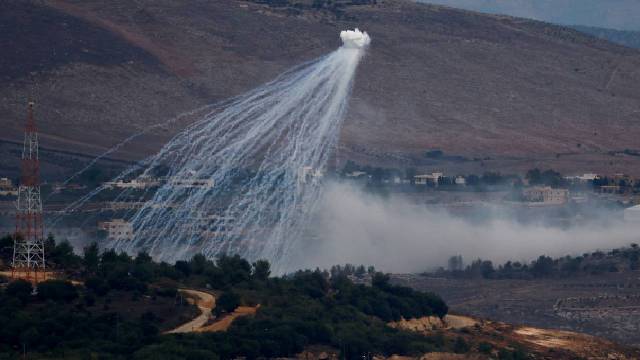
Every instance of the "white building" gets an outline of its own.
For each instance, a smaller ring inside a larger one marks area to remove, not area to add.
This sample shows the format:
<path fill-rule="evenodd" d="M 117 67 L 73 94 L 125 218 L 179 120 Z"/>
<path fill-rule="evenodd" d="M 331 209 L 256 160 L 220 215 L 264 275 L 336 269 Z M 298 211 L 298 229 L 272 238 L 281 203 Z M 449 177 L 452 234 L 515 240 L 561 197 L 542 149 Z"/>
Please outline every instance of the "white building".
<path fill-rule="evenodd" d="M 115 220 L 99 222 L 98 225 L 98 229 L 101 230 L 106 231 L 107 235 L 107 240 L 111 241 L 122 240 L 133 240 L 133 229 L 132 224 L 122 219 L 113 219 Z"/>
<path fill-rule="evenodd" d="M 0 178 L 0 189 L 5 189 L 12 188 L 14 187 L 11 179 L 7 178 Z"/>
<path fill-rule="evenodd" d="M 640 224 L 640 205 L 636 205 L 636 206 L 631 207 L 624 210 L 624 219 L 625 221 Z"/>
<path fill-rule="evenodd" d="M 12 180 L 8 178 L 0 178 L 0 196 L 17 196 L 18 194 L 18 190 L 17 188 L 13 186 Z"/>
<path fill-rule="evenodd" d="M 525 201 L 553 205 L 557 205 L 564 204 L 568 201 L 569 197 L 569 191 L 566 189 L 555 189 L 548 186 L 544 187 L 537 186 L 529 188 L 523 190 L 523 197 Z"/>
<path fill-rule="evenodd" d="M 322 171 L 318 169 L 314 169 L 313 167 L 309 166 L 303 166 L 298 171 L 298 176 L 297 180 L 299 185 L 306 184 L 318 184 L 324 175 Z"/>
<path fill-rule="evenodd" d="M 455 184 L 461 186 L 465 186 L 466 184 L 466 179 L 462 176 L 457 176 L 455 179 Z"/>
<path fill-rule="evenodd" d="M 142 189 L 154 187 L 159 185 L 159 180 L 149 177 L 141 177 L 139 178 L 130 180 L 130 181 L 121 180 L 109 182 L 105 182 L 104 186 L 109 189 L 117 188 L 126 189 Z"/>
<path fill-rule="evenodd" d="M 594 173 L 586 173 L 582 175 L 572 176 L 568 176 L 564 178 L 570 181 L 573 181 L 581 183 L 587 183 L 599 178 L 599 175 L 598 175 Z"/>
<path fill-rule="evenodd" d="M 364 177 L 362 176 L 367 176 L 367 173 L 363 171 L 353 171 L 353 172 L 345 174 L 346 177 L 355 178 Z"/>
<path fill-rule="evenodd" d="M 214 187 L 215 183 L 213 179 L 208 179 L 186 178 L 181 178 L 175 177 L 170 179 L 169 184 L 174 187 L 195 188 L 203 188 L 208 189 Z"/>
<path fill-rule="evenodd" d="M 104 186 L 109 189 L 117 188 L 124 189 L 143 189 L 147 186 L 144 183 L 140 182 L 136 179 L 134 179 L 130 181 L 119 180 L 114 182 L 106 182 L 105 181 Z"/>
<path fill-rule="evenodd" d="M 433 184 L 437 186 L 438 184 L 439 179 L 443 176 L 443 173 L 439 172 L 435 172 L 431 174 L 427 174 L 419 175 L 414 176 L 414 181 L 416 185 L 422 185 Z"/>

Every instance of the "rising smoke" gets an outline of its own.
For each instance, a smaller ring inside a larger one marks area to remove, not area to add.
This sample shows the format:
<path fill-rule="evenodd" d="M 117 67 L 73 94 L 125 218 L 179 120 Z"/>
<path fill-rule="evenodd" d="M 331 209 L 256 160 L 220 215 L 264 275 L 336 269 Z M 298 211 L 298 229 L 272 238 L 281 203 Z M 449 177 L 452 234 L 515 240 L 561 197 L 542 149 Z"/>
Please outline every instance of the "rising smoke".
<path fill-rule="evenodd" d="M 579 255 L 599 249 L 612 249 L 640 241 L 640 230 L 638 226 L 618 221 L 604 222 L 594 221 L 567 228 L 552 226 L 543 222 L 524 224 L 517 221 L 511 216 L 499 210 L 488 210 L 488 216 L 482 221 L 452 215 L 446 211 L 418 205 L 400 197 L 382 197 L 365 192 L 354 186 L 335 183 L 330 185 L 318 213 L 317 233 L 321 235 L 313 241 L 304 243 L 299 252 L 297 267 L 308 268 L 327 268 L 332 265 L 345 263 L 375 265 L 379 269 L 390 272 L 414 272 L 423 271 L 446 265 L 449 256 L 460 254 L 468 261 L 480 258 L 500 263 L 510 260 L 529 261 L 543 254 L 550 256 Z"/>

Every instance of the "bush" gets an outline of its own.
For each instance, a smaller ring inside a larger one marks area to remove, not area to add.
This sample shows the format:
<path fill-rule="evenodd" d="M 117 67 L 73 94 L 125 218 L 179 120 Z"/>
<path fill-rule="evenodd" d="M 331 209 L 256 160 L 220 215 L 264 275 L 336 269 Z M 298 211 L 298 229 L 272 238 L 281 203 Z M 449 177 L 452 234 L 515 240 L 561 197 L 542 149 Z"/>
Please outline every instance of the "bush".
<path fill-rule="evenodd" d="M 233 312 L 240 304 L 240 297 L 235 293 L 231 291 L 227 291 L 220 296 L 216 301 L 216 305 L 215 312 L 217 316 L 224 312 L 229 313 Z"/>
<path fill-rule="evenodd" d="M 73 300 L 78 297 L 78 293 L 74 285 L 70 282 L 62 280 L 48 280 L 38 284 L 37 289 L 37 295 L 39 299 L 44 300 L 63 301 L 68 302 Z"/>
<path fill-rule="evenodd" d="M 6 289 L 6 294 L 10 296 L 14 297 L 20 300 L 21 302 L 26 303 L 29 299 L 33 291 L 32 284 L 28 281 L 21 279 L 14 281 L 9 284 Z"/>
<path fill-rule="evenodd" d="M 461 354 L 469 352 L 470 348 L 469 344 L 461 337 L 457 337 L 454 343 L 453 349 L 455 353 L 457 353 Z"/>
<path fill-rule="evenodd" d="M 162 297 L 176 297 L 178 290 L 175 288 L 167 287 L 164 287 L 156 289 L 155 293 L 159 296 Z"/>
<path fill-rule="evenodd" d="M 485 354 L 490 354 L 493 349 L 493 347 L 491 343 L 486 342 L 482 342 L 478 344 L 478 351 Z"/>
<path fill-rule="evenodd" d="M 85 282 L 85 287 L 90 290 L 96 293 L 97 295 L 102 296 L 106 295 L 110 289 L 109 290 L 109 286 L 106 281 L 98 277 L 89 277 Z"/>

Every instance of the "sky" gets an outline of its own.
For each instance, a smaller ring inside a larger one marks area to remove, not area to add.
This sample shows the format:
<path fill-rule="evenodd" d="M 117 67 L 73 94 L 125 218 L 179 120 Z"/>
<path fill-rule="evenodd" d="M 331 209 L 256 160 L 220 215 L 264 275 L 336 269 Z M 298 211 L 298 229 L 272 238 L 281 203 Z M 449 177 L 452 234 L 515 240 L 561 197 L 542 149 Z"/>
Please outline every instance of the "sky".
<path fill-rule="evenodd" d="M 566 25 L 582 25 L 623 30 L 640 30 L 640 0 L 417 0 L 423 2 L 437 4 L 483 12 L 503 14 L 520 17 L 528 18 Z"/>

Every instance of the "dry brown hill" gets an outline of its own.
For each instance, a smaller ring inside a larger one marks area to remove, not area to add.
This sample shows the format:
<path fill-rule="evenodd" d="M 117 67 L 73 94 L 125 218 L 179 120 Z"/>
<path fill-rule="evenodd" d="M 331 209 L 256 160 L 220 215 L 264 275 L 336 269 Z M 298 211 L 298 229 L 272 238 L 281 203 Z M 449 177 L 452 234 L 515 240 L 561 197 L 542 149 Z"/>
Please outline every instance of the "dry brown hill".
<path fill-rule="evenodd" d="M 377 4 L 347 5 L 339 9 L 313 9 L 302 0 L 297 6 L 279 6 L 244 1 L 160 0 L 122 0 L 105 2 L 97 0 L 27 0 L 0 3 L 0 110 L 1 140 L 20 141 L 25 99 L 31 95 L 37 100 L 43 147 L 96 154 L 143 128 L 201 105 L 239 94 L 268 80 L 293 65 L 320 56 L 339 46 L 338 30 L 359 27 L 369 32 L 374 40 L 357 76 L 349 117 L 343 131 L 339 158 L 387 164 L 405 158 L 407 165 L 427 149 L 440 148 L 447 154 L 463 156 L 471 160 L 432 164 L 445 170 L 477 172 L 495 168 L 505 171 L 524 170 L 534 166 L 550 166 L 566 172 L 593 171 L 640 173 L 640 157 L 610 154 L 611 150 L 640 149 L 640 52 L 599 40 L 569 29 L 538 22 L 394 0 L 380 0 Z M 119 158 L 136 159 L 155 150 L 187 120 L 164 128 L 116 154 Z M 8 169 L 8 156 L 1 165 Z"/>

